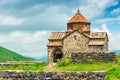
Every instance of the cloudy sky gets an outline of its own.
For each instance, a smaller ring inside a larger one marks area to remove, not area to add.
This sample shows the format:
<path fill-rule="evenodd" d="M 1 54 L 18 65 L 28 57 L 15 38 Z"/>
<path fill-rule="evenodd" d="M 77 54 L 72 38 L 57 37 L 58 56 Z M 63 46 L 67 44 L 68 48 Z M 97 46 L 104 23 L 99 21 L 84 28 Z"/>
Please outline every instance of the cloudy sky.
<path fill-rule="evenodd" d="M 0 46 L 2 46 L 12 50 L 21 54 L 25 56 L 28 56 L 37 58 L 48 55 L 47 54 L 47 46 L 46 48 L 47 40 L 48 36 L 51 31 L 65 31 L 66 29 L 66 23 L 77 11 L 79 7 L 81 13 L 91 22 L 91 30 L 95 32 L 97 31 L 101 32 L 102 31 L 107 31 L 109 36 L 109 49 L 110 51 L 115 50 L 120 50 L 120 41 L 119 43 L 120 37 L 120 0 L 0 0 Z"/>

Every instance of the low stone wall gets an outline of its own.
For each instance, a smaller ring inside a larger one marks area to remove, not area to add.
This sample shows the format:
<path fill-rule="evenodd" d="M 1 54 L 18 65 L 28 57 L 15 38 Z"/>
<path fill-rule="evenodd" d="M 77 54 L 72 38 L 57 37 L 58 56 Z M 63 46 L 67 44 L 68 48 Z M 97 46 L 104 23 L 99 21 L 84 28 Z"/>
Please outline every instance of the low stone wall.
<path fill-rule="evenodd" d="M 105 80 L 105 72 L 39 72 L 25 71 L 0 71 L 0 80 Z"/>
<path fill-rule="evenodd" d="M 90 62 L 94 62 L 101 61 L 112 62 L 116 61 L 116 56 L 115 52 L 106 53 L 102 52 L 103 53 L 72 53 L 71 56 L 71 61 L 74 62 L 83 62 L 81 63 Z"/>
<path fill-rule="evenodd" d="M 13 67 L 22 66 L 30 66 L 34 64 L 32 63 L 0 63 L 0 66 L 4 67 L 8 67 L 15 66 Z"/>

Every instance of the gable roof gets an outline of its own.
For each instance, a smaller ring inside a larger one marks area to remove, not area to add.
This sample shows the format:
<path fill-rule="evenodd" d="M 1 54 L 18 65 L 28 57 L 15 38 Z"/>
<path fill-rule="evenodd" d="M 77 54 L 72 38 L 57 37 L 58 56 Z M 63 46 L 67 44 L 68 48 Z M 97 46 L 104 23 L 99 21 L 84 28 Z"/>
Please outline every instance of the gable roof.
<path fill-rule="evenodd" d="M 51 32 L 48 38 L 50 40 L 58 40 L 62 39 L 65 35 L 67 33 L 63 32 Z"/>
<path fill-rule="evenodd" d="M 90 33 L 90 38 L 105 38 L 107 34 L 106 32 L 94 32 Z"/>
<path fill-rule="evenodd" d="M 63 39 L 75 32 L 77 31 L 79 33 L 89 38 L 89 36 L 88 36 L 83 33 L 78 31 L 79 30 L 75 30 L 71 32 L 70 33 L 63 37 Z"/>
<path fill-rule="evenodd" d="M 91 39 L 98 39 L 105 38 L 107 34 L 106 32 L 93 32 L 89 34 L 91 35 L 85 34 L 76 30 L 75 30 L 71 32 L 51 32 L 48 39 L 51 40 L 61 40 L 65 38 L 76 31 L 81 34 Z"/>
<path fill-rule="evenodd" d="M 68 23 L 81 22 L 90 23 L 79 11 L 79 9 L 76 14 L 68 21 Z"/>

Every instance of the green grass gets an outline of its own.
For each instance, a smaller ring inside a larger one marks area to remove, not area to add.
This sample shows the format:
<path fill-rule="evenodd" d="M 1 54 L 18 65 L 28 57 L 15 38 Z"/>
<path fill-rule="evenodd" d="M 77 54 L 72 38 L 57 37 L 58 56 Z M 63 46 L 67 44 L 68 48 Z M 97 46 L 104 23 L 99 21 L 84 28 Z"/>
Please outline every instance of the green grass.
<path fill-rule="evenodd" d="M 30 66 L 24 66 L 20 65 L 16 67 L 14 66 L 8 66 L 4 67 L 6 66 L 2 67 L 4 66 L 0 66 L 0 70 L 30 70 L 39 71 L 43 71 L 47 65 L 46 63 L 42 62 L 35 62 Z"/>
<path fill-rule="evenodd" d="M 111 68 L 112 69 L 107 70 L 107 75 L 106 80 L 120 80 L 120 56 L 116 56 L 116 60 L 117 60 L 116 66 Z M 110 65 L 109 67 L 111 67 Z"/>
<path fill-rule="evenodd" d="M 91 62 L 87 63 L 81 63 L 77 64 L 79 63 L 74 63 L 70 62 L 70 57 L 63 58 L 62 61 L 59 62 L 55 65 L 53 70 L 58 71 L 106 71 L 107 77 L 106 75 L 106 80 L 120 80 L 120 56 L 116 56 L 116 62 L 103 62 L 89 63 Z"/>
<path fill-rule="evenodd" d="M 94 64 L 93 63 L 89 63 L 85 64 L 84 62 L 84 64 L 72 63 L 66 66 L 60 67 L 57 66 L 54 68 L 60 71 L 104 71 L 105 69 L 105 71 L 109 69 L 109 67 L 112 68 L 110 67 L 114 67 L 117 65 L 113 63 L 104 63 L 98 62 Z"/>
<path fill-rule="evenodd" d="M 118 66 L 113 68 L 112 68 L 107 71 L 107 75 L 106 80 L 120 80 L 120 66 Z"/>
<path fill-rule="evenodd" d="M 0 46 L 0 62 L 14 61 L 29 61 L 33 59 L 27 58 L 17 53 L 7 49 Z"/>
<path fill-rule="evenodd" d="M 58 62 L 54 67 L 56 70 L 61 71 L 106 71 L 114 67 L 118 66 L 118 63 L 114 62 L 100 62 L 90 63 L 92 62 L 84 63 L 75 63 L 74 61 L 74 63 L 70 61 L 70 57 L 66 57 L 61 60 L 63 61 Z M 118 61 L 118 56 L 117 59 Z"/>
<path fill-rule="evenodd" d="M 14 66 L 4 67 L 0 67 L 0 70 L 27 70 L 42 71 L 106 71 L 106 80 L 120 80 L 120 56 L 117 55 L 116 58 L 116 62 L 102 62 L 90 63 L 92 62 L 84 63 L 74 63 L 70 61 L 70 57 L 66 57 L 64 58 L 54 66 L 52 67 L 46 66 L 48 65 L 42 62 L 37 62 L 27 61 L 29 62 L 25 61 L 25 62 L 20 61 L 20 63 L 34 63 L 33 65 L 29 66 L 23 66 L 21 65 L 16 67 Z M 16 61 L 11 61 L 11 63 L 15 63 L 19 63 L 19 59 L 18 62 Z M 20 58 L 19 56 L 16 58 Z M 1 49 L 0 51 L 1 53 Z M 3 50 L 2 52 L 4 52 Z"/>

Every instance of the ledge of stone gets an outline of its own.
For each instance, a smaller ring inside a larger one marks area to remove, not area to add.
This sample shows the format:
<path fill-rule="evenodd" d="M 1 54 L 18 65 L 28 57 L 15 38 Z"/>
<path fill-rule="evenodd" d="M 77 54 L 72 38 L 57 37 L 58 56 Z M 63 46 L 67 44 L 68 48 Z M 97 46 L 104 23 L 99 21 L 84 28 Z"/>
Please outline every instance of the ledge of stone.
<path fill-rule="evenodd" d="M 91 53 L 85 52 L 87 53 L 72 53 L 71 56 L 71 61 L 74 62 L 83 62 L 81 63 L 90 62 L 96 62 L 100 61 L 105 62 L 103 61 L 108 62 L 115 62 L 116 60 L 116 53 L 114 52 L 105 53 L 103 52 L 95 53 L 97 52 Z"/>
<path fill-rule="evenodd" d="M 105 76 L 107 74 L 103 71 L 99 72 L 41 72 L 35 71 L 37 72 L 29 71 L 0 71 L 0 80 L 24 80 L 22 79 L 27 80 L 105 80 Z"/>

